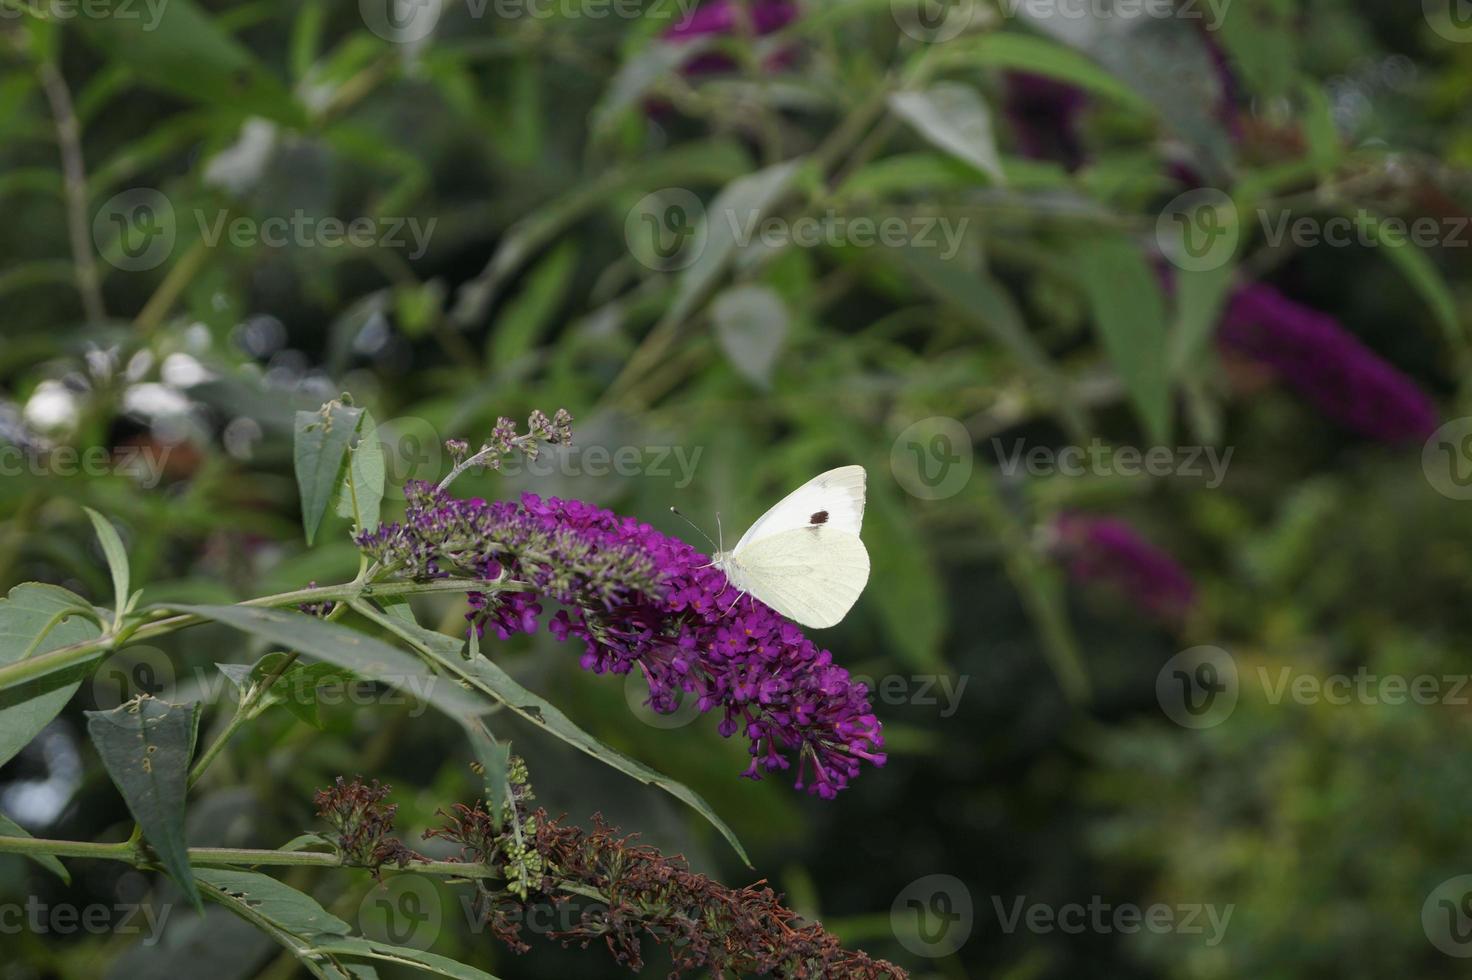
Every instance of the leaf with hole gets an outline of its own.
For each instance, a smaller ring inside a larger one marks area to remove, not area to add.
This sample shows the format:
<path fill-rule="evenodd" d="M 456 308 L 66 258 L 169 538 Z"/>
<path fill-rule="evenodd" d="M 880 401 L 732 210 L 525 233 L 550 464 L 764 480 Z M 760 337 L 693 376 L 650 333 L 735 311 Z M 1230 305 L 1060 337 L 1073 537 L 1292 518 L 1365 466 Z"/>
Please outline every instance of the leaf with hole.
<path fill-rule="evenodd" d="M 111 710 L 86 712 L 88 731 L 106 769 L 161 863 L 198 909 L 202 902 L 191 875 L 184 832 L 184 814 L 188 775 L 199 721 L 199 704 L 176 705 L 145 696 Z"/>

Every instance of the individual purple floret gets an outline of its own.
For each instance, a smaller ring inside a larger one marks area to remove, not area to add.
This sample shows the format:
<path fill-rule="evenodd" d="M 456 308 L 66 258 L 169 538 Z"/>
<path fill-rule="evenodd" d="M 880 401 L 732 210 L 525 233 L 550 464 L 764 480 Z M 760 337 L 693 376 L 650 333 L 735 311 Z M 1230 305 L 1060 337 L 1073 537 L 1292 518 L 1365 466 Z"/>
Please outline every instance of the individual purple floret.
<path fill-rule="evenodd" d="M 1439 425 L 1434 401 L 1411 380 L 1341 326 L 1335 318 L 1293 301 L 1266 284 L 1252 284 L 1239 289 L 1228 304 L 1217 333 L 1218 343 L 1227 351 L 1265 365 L 1324 414 L 1369 437 L 1389 443 L 1425 440 Z"/>
<path fill-rule="evenodd" d="M 1055 552 L 1063 561 L 1071 578 L 1084 584 L 1105 584 L 1135 603 L 1148 614 L 1173 623 L 1179 622 L 1195 603 L 1195 587 L 1189 575 L 1177 561 L 1164 551 L 1144 539 L 1133 527 L 1123 520 L 1065 512 L 1054 519 Z"/>
<path fill-rule="evenodd" d="M 528 583 L 530 590 L 470 592 L 472 629 L 504 638 L 538 631 L 544 600 L 560 605 L 547 626 L 556 638 L 578 637 L 584 644 L 582 666 L 597 673 L 625 674 L 639 668 L 649 685 L 652 709 L 673 712 L 681 691 L 695 697 L 702 712 L 721 710 L 720 733 L 728 737 L 741 730 L 750 741 L 751 763 L 744 775 L 759 779 L 762 770 L 788 769 L 797 757 L 797 786 L 829 799 L 859 773 L 863 762 L 884 765 L 882 728 L 870 706 L 867 689 L 792 624 L 750 596 L 741 597 L 699 551 L 640 522 L 579 501 L 524 495 L 519 502 L 457 499 L 425 482 L 409 485 L 406 520 L 359 536 L 363 551 L 396 576 L 418 579 L 455 576 Z"/>

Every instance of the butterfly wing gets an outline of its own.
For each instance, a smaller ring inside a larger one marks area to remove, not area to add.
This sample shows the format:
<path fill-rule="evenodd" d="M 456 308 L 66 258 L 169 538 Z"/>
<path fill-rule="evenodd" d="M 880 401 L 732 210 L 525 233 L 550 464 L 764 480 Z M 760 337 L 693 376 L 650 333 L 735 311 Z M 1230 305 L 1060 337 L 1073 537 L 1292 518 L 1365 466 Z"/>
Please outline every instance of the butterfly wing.
<path fill-rule="evenodd" d="M 827 525 L 806 525 L 768 535 L 742 547 L 723 564 L 730 581 L 796 623 L 813 628 L 827 628 L 841 621 L 860 596 L 870 573 L 870 559 L 859 536 Z"/>
<path fill-rule="evenodd" d="M 819 525 L 857 537 L 860 533 L 865 505 L 866 472 L 861 465 L 849 465 L 830 470 L 818 475 L 792 492 L 772 507 L 749 528 L 732 551 L 738 553 L 766 537 L 792 530 Z"/>

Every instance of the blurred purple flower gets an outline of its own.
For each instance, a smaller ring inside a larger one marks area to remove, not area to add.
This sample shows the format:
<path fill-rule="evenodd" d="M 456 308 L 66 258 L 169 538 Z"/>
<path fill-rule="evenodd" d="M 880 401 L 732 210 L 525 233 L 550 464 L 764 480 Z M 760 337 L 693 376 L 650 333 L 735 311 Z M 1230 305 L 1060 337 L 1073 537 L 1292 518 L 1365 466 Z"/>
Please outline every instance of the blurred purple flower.
<path fill-rule="evenodd" d="M 1027 72 L 1008 72 L 1005 77 L 1005 93 L 1003 110 L 1010 123 L 1022 154 L 1031 159 L 1057 159 L 1071 170 L 1080 166 L 1084 158 L 1081 140 L 1077 131 L 1078 118 L 1087 105 L 1087 95 L 1077 87 L 1048 77 Z"/>
<path fill-rule="evenodd" d="M 757 36 L 765 36 L 779 30 L 798 18 L 799 8 L 795 0 L 752 0 L 744 4 L 739 0 L 714 0 L 704 4 L 667 30 L 663 36 L 666 41 L 681 42 L 699 38 L 740 34 L 743 30 L 743 18 L 750 16 L 750 30 Z M 682 70 L 685 75 L 697 75 L 731 70 L 735 64 L 727 54 L 711 52 L 698 55 L 685 64 Z M 780 52 L 771 56 L 767 67 L 779 67 L 788 60 L 790 53 Z"/>
<path fill-rule="evenodd" d="M 1170 622 L 1179 622 L 1195 603 L 1195 587 L 1188 573 L 1172 556 L 1144 539 L 1133 527 L 1123 520 L 1063 512 L 1054 519 L 1055 554 L 1062 559 L 1070 576 L 1079 583 L 1107 585 L 1134 602 L 1147 613 Z"/>
<path fill-rule="evenodd" d="M 576 636 L 584 642 L 583 667 L 598 673 L 626 674 L 637 668 L 649 684 L 652 709 L 672 712 L 682 691 L 697 698 L 700 711 L 721 710 L 720 733 L 727 738 L 741 730 L 749 740 L 752 762 L 744 775 L 759 779 L 762 770 L 788 769 L 797 756 L 797 787 L 830 799 L 859 773 L 863 762 L 884 765 L 882 729 L 869 704 L 868 691 L 794 625 L 750 596 L 738 599 L 722 574 L 691 546 L 635 520 L 579 501 L 524 495 L 519 502 L 457 499 L 425 482 L 409 485 L 406 520 L 360 536 L 358 542 L 367 554 L 398 576 L 422 579 L 459 575 L 491 581 L 502 577 L 533 586 L 529 591 L 471 593 L 470 621 L 479 636 L 489 629 L 501 638 L 538 631 L 543 598 L 561 605 L 547 627 L 558 640 Z"/>
<path fill-rule="evenodd" d="M 1332 317 L 1289 299 L 1269 285 L 1251 284 L 1237 290 L 1229 303 L 1217 332 L 1218 343 L 1227 351 L 1266 366 L 1323 413 L 1365 436 L 1390 443 L 1424 440 L 1439 425 L 1435 403 L 1414 381 L 1380 357 Z"/>

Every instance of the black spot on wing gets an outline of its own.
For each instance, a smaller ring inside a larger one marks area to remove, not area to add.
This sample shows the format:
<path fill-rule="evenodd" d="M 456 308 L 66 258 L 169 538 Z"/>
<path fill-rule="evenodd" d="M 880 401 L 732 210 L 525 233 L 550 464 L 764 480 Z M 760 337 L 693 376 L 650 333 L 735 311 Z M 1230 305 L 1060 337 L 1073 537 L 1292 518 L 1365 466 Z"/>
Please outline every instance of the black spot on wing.
<path fill-rule="evenodd" d="M 812 525 L 821 525 L 826 523 L 829 518 L 829 512 L 825 510 L 812 513 L 809 523 Z"/>

